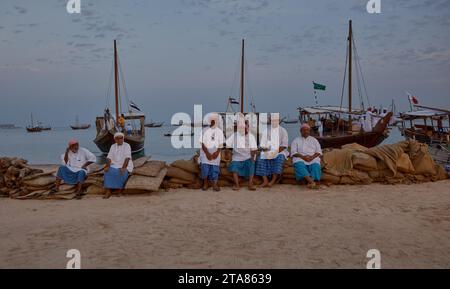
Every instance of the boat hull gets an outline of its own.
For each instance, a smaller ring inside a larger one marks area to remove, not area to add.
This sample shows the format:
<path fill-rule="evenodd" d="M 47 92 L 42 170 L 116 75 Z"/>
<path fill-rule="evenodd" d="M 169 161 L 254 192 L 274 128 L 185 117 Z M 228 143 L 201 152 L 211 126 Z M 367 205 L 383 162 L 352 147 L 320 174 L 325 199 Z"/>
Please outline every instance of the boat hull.
<path fill-rule="evenodd" d="M 98 135 L 94 141 L 94 142 L 103 154 L 108 154 L 108 153 L 110 149 L 111 145 L 115 143 L 114 138 L 114 132 L 110 131 L 105 132 L 105 130 Z M 127 142 L 130 146 L 133 154 L 139 153 L 143 151 L 144 149 L 145 138 L 143 136 L 139 135 L 129 135 L 125 136 L 125 142 Z"/>
<path fill-rule="evenodd" d="M 317 139 L 321 145 L 322 148 L 339 148 L 344 145 L 352 143 L 358 143 L 358 144 L 368 148 L 376 146 L 380 144 L 388 137 L 387 133 L 371 132 L 364 132 L 351 135 L 336 136 L 322 137 L 317 137 Z"/>
<path fill-rule="evenodd" d="M 89 124 L 86 125 L 74 126 L 71 125 L 70 127 L 74 130 L 81 130 L 88 129 L 92 126 Z"/>

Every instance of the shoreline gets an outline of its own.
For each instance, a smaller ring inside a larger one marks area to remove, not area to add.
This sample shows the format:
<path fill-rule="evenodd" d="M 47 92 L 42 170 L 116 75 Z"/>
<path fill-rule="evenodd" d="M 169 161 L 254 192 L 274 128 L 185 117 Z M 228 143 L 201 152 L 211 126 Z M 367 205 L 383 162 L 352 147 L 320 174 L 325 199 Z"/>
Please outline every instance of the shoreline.
<path fill-rule="evenodd" d="M 450 266 L 450 179 L 436 182 L 411 185 L 338 185 L 314 191 L 291 185 L 278 185 L 271 189 L 262 189 L 252 192 L 244 188 L 237 192 L 225 187 L 219 192 L 183 189 L 177 189 L 136 196 L 116 197 L 106 200 L 96 196 L 87 196 L 82 201 L 65 202 L 49 200 L 33 200 L 23 201 L 3 198 L 0 203 L 0 268 L 65 268 L 67 250 L 75 248 L 81 251 L 82 268 L 298 268 L 364 268 L 367 262 L 366 251 L 374 248 L 380 250 L 382 268 L 445 268 Z"/>

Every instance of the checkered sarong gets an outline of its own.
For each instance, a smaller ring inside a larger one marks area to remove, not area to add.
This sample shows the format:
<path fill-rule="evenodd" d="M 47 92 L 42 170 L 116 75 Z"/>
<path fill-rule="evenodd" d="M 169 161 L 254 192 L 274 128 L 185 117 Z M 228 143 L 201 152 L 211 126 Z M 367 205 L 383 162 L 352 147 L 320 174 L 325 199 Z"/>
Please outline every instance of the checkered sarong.
<path fill-rule="evenodd" d="M 270 160 L 268 159 L 262 159 L 258 157 L 256 164 L 255 175 L 260 176 L 270 176 L 274 174 L 282 174 L 285 160 L 285 156 L 281 154 L 275 158 Z"/>

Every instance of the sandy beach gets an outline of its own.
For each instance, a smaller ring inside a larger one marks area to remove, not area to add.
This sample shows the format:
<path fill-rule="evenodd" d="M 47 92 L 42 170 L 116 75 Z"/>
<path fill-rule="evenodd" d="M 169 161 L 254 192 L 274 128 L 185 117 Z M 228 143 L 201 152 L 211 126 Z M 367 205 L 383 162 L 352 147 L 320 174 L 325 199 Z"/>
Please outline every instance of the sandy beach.
<path fill-rule="evenodd" d="M 179 189 L 142 196 L 116 197 L 105 201 L 98 196 L 88 196 L 80 201 L 29 200 L 25 201 L 0 199 L 0 268 L 66 268 L 66 251 L 73 248 L 81 251 L 81 268 L 330 268 L 366 268 L 366 252 L 373 248 L 381 251 L 381 268 L 441 268 L 450 266 L 450 180 L 440 182 L 409 185 L 334 186 L 315 191 L 288 185 L 281 185 L 269 190 L 264 188 L 252 193 L 245 189 L 235 192 L 227 188 L 220 192 Z"/>

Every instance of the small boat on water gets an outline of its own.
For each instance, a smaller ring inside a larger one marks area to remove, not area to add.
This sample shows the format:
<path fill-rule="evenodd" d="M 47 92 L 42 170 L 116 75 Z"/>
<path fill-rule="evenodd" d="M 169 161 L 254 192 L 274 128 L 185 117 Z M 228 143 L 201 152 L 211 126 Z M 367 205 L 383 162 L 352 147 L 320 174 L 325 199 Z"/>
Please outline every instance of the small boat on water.
<path fill-rule="evenodd" d="M 378 116 L 378 119 L 371 131 L 363 131 L 358 121 L 364 116 L 365 112 L 361 87 L 365 87 L 365 83 L 359 81 L 363 80 L 361 68 L 355 46 L 352 29 L 352 22 L 350 19 L 349 24 L 349 31 L 347 41 L 347 61 L 344 75 L 348 74 L 348 107 L 342 107 L 344 93 L 341 95 L 341 106 L 324 106 L 298 107 L 301 122 L 309 124 L 313 129 L 314 135 L 317 139 L 323 148 L 339 148 L 343 145 L 351 143 L 357 143 L 366 147 L 373 147 L 383 142 L 388 136 L 389 131 L 388 126 L 390 120 L 392 116 L 392 112 L 388 112 L 385 116 Z M 356 69 L 357 77 L 356 77 L 359 96 L 361 103 L 361 109 L 354 109 L 352 105 L 352 64 L 356 63 Z M 323 134 L 318 133 L 321 126 Z"/>
<path fill-rule="evenodd" d="M 299 119 L 295 118 L 291 118 L 288 116 L 284 118 L 280 121 L 283 123 L 288 124 L 295 124 L 299 122 Z"/>
<path fill-rule="evenodd" d="M 48 131 L 52 129 L 51 128 L 50 126 L 43 126 L 41 122 L 38 121 L 36 125 L 34 123 L 33 114 L 31 114 L 31 121 L 30 125 L 26 127 L 27 132 L 33 133 L 36 132 Z"/>
<path fill-rule="evenodd" d="M 76 116 L 76 120 L 74 125 L 70 125 L 70 127 L 74 130 L 82 130 L 90 128 L 92 126 L 89 124 L 80 124 L 79 121 L 78 116 Z"/>
<path fill-rule="evenodd" d="M 147 123 L 146 122 L 145 127 L 152 128 L 162 127 L 164 124 L 164 122 L 157 122 L 151 121 Z"/>
<path fill-rule="evenodd" d="M 126 91 L 125 82 L 119 60 L 116 40 L 114 40 L 114 85 L 115 107 L 115 120 L 110 113 L 108 108 L 105 109 L 103 116 L 98 116 L 96 119 L 96 125 L 97 135 L 94 142 L 101 151 L 102 153 L 107 154 L 109 151 L 111 146 L 114 142 L 114 134 L 119 131 L 122 131 L 125 135 L 125 141 L 131 146 L 132 154 L 140 154 L 144 151 L 145 135 L 145 115 L 140 110 L 135 103 L 129 100 Z M 128 112 L 125 113 L 121 111 L 121 97 L 120 92 L 125 92 L 125 96 L 128 101 Z M 125 127 L 120 128 L 116 122 L 119 118 L 123 118 L 126 124 Z M 123 87 L 119 88 L 119 83 L 121 82 Z"/>

